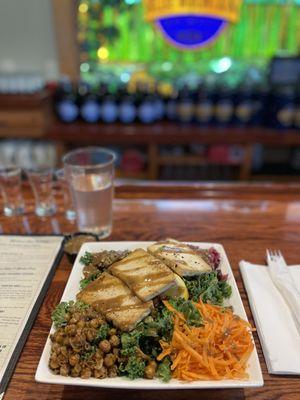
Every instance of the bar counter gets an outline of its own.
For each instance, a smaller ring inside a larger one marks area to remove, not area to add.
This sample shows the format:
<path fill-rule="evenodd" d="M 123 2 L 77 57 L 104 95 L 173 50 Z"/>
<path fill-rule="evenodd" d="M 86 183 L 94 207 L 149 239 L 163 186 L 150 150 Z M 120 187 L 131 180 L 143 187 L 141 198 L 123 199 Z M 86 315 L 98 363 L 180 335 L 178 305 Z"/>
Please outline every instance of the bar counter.
<path fill-rule="evenodd" d="M 148 241 L 172 237 L 182 241 L 214 242 L 223 244 L 229 258 L 249 320 L 254 324 L 249 305 L 237 263 L 242 259 L 256 263 L 264 263 L 265 249 L 281 249 L 289 264 L 300 264 L 300 184 L 252 184 L 150 183 L 137 184 L 118 184 L 116 188 L 116 199 L 114 205 L 114 224 L 113 233 L 109 239 L 117 241 L 138 240 Z M 254 335 L 265 383 L 263 387 L 250 389 L 161 391 L 131 391 L 86 388 L 82 387 L 39 384 L 35 382 L 34 376 L 51 324 L 51 312 L 55 306 L 59 302 L 72 267 L 64 255 L 63 256 L 20 358 L 3 400 L 60 400 L 107 400 L 154 400 L 159 399 L 254 400 L 270 399 L 295 400 L 300 399 L 300 377 L 272 376 L 268 374 L 258 338 L 256 332 Z M 0 217 L 0 226 L 2 233 L 65 233 L 75 231 L 77 227 L 65 219 L 60 198 L 58 201 L 59 211 L 54 217 L 41 219 L 33 215 L 33 198 L 29 189 L 25 188 L 27 211 L 24 217 Z"/>

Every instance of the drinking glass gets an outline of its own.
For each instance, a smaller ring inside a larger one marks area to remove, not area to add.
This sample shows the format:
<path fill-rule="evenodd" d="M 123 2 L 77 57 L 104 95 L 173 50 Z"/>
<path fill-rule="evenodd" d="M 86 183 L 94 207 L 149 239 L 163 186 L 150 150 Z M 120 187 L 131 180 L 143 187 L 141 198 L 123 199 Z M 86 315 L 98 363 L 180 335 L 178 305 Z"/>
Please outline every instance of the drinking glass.
<path fill-rule="evenodd" d="M 35 198 L 35 212 L 38 216 L 42 217 L 54 215 L 56 211 L 56 206 L 53 194 L 53 169 L 49 167 L 37 167 L 35 168 L 31 168 L 26 170 L 27 175 L 33 191 Z"/>
<path fill-rule="evenodd" d="M 80 231 L 97 234 L 100 238 L 104 238 L 110 235 L 112 228 L 112 215 L 114 168 L 115 155 L 112 151 L 99 147 L 89 147 L 73 151 L 65 155 L 63 159 L 66 178 L 69 184 L 77 218 L 77 224 Z"/>
<path fill-rule="evenodd" d="M 73 207 L 72 196 L 71 198 L 70 188 L 66 179 L 64 170 L 63 168 L 55 171 L 55 176 L 60 186 L 61 191 L 63 199 L 65 212 L 65 215 L 68 220 L 74 220 L 76 217 L 76 212 Z"/>
<path fill-rule="evenodd" d="M 12 216 L 19 215 L 23 214 L 25 209 L 24 204 L 21 187 L 21 168 L 14 166 L 8 166 L 6 167 L 0 167 L 0 179 L 1 189 L 3 196 L 4 202 L 4 206 L 3 211 L 6 216 Z"/>

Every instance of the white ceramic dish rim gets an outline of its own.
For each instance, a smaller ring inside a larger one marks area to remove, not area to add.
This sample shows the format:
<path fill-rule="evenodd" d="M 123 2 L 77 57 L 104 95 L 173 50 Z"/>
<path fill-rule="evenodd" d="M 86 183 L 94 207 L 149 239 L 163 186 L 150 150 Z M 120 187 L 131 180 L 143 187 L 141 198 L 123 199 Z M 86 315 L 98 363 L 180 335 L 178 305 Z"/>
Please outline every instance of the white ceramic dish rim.
<path fill-rule="evenodd" d="M 164 383 L 156 379 L 152 380 L 138 379 L 132 381 L 123 377 L 100 379 L 91 378 L 86 380 L 79 378 L 65 377 L 53 374 L 48 366 L 51 344 L 50 338 L 48 336 L 35 376 L 36 382 L 51 384 L 74 385 L 99 388 L 130 389 L 141 389 L 145 390 L 156 389 L 162 390 L 177 389 L 211 389 L 234 388 L 257 387 L 263 386 L 263 378 L 256 348 L 254 350 L 249 360 L 248 370 L 249 376 L 249 380 L 197 381 L 184 383 L 173 379 L 169 383 Z M 82 265 L 79 261 L 80 257 L 87 251 L 94 252 L 104 250 L 120 250 L 140 248 L 146 248 L 154 242 L 124 241 L 116 242 L 101 242 L 85 243 L 82 247 L 76 259 L 62 297 L 61 301 L 75 300 L 75 293 L 79 291 L 79 281 L 82 276 Z M 221 253 L 221 269 L 224 274 L 228 274 L 228 281 L 232 287 L 232 295 L 228 304 L 233 306 L 235 313 L 247 321 L 247 317 L 245 311 L 230 265 L 224 249 L 222 245 L 215 243 L 191 242 L 189 243 L 204 249 L 214 247 Z M 52 325 L 49 335 L 54 329 Z"/>

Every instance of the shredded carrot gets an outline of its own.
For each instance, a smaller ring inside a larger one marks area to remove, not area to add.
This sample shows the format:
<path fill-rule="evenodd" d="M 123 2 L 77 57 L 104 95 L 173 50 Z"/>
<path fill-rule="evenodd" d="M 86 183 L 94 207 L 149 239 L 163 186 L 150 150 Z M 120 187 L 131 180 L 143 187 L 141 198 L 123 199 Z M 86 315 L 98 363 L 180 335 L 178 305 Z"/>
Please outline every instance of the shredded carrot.
<path fill-rule="evenodd" d="M 188 326 L 182 313 L 176 310 L 168 301 L 164 301 L 165 307 L 173 313 L 174 327 L 173 335 L 170 343 L 161 341 L 162 353 L 156 358 L 160 361 L 165 357 L 171 355 L 172 361 L 171 369 L 173 377 L 184 381 L 202 380 L 245 379 L 249 376 L 246 371 L 247 367 L 247 363 L 254 347 L 251 332 L 251 325 L 237 316 L 229 309 L 200 302 L 195 305 L 203 317 L 203 326 L 197 327 Z"/>

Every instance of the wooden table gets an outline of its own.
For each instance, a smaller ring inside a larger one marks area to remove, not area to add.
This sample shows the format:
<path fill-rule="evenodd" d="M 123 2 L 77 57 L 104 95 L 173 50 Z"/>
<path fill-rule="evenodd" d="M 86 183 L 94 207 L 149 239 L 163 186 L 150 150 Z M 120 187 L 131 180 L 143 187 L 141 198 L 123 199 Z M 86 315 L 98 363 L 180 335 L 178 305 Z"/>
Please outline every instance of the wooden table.
<path fill-rule="evenodd" d="M 243 259 L 258 263 L 264 263 L 265 248 L 281 249 L 289 263 L 300 263 L 300 185 L 229 185 L 197 184 L 193 185 L 143 184 L 138 186 L 118 186 L 114 208 L 114 230 L 110 240 L 155 240 L 171 237 L 186 241 L 205 241 L 222 243 L 226 249 L 249 319 L 253 321 L 237 262 Z M 125 399 L 138 400 L 167 399 L 260 400 L 265 399 L 300 400 L 300 377 L 270 376 L 267 372 L 259 341 L 256 334 L 254 334 L 265 382 L 263 388 L 212 391 L 206 390 L 164 391 L 159 393 L 154 391 L 129 391 L 97 389 L 39 384 L 34 381 L 34 374 L 51 325 L 50 313 L 59 301 L 72 268 L 64 256 L 59 266 L 20 358 L 4 400 L 56 400 L 60 399 L 69 400 L 118 400 Z M 23 218 L 12 219 L 1 216 L 0 221 L 3 232 L 25 232 L 54 233 L 71 231 L 76 228 L 64 219 L 61 208 L 55 217 L 43 220 L 35 217 L 32 212 L 33 202 L 27 191 L 28 214 Z"/>

